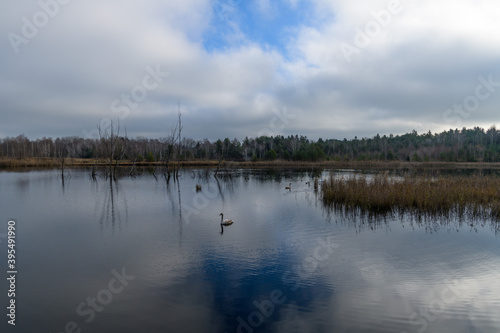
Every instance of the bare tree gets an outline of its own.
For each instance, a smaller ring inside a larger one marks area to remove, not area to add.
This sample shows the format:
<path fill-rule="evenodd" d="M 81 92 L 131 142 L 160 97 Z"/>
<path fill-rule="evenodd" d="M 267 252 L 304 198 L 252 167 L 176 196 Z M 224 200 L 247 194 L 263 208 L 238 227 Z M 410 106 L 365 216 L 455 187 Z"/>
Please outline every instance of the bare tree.
<path fill-rule="evenodd" d="M 169 165 L 170 159 L 172 158 L 174 150 L 174 147 L 177 135 L 177 129 L 178 129 L 177 125 L 173 125 L 169 131 L 169 135 L 165 138 L 164 143 L 164 150 L 163 148 L 164 153 L 165 165 L 165 169 L 164 176 L 168 184 L 171 177 L 171 173 Z M 175 165 L 174 167 L 174 178 L 175 176 Z"/>
<path fill-rule="evenodd" d="M 181 115 L 180 102 L 178 102 L 178 154 L 176 177 L 178 180 L 178 175 L 180 165 L 181 151 L 181 132 L 182 128 L 181 121 Z"/>
<path fill-rule="evenodd" d="M 126 140 L 124 138 L 120 138 L 119 134 L 120 132 L 120 124 L 118 119 L 118 127 L 115 134 L 115 131 L 113 121 L 111 121 L 108 128 L 102 128 L 100 124 L 98 125 L 98 129 L 100 140 L 101 154 L 106 160 L 107 164 L 106 177 L 109 175 L 111 181 L 116 179 L 116 171 L 119 161 L 123 159 L 125 152 L 125 144 Z"/>

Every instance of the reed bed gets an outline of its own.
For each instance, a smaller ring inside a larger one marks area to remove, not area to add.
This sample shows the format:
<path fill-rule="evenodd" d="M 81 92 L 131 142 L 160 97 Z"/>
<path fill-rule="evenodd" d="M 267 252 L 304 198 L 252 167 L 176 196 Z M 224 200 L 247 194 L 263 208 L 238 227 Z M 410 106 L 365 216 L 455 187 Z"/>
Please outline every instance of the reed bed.
<path fill-rule="evenodd" d="M 372 176 L 359 175 L 347 177 L 336 177 L 332 175 L 321 185 L 323 200 L 325 204 L 344 209 L 353 210 L 359 210 L 364 213 L 375 214 L 400 213 L 410 213 L 420 216 L 451 216 L 474 218 L 489 218 L 500 221 L 500 178 L 491 176 L 452 176 L 446 177 L 414 176 L 393 177 L 386 173 Z"/>
<path fill-rule="evenodd" d="M 218 160 L 191 160 L 180 162 L 180 166 L 187 167 L 195 167 L 204 166 L 215 167 L 219 165 L 233 168 L 244 167 L 289 168 L 318 168 L 325 167 L 337 169 L 345 169 L 345 168 L 378 170 L 389 169 L 500 169 L 500 163 L 485 163 L 477 162 L 473 163 L 439 162 L 412 162 L 390 161 L 315 161 L 317 162 L 280 160 L 268 161 L 222 161 L 222 165 Z M 0 158 L 0 168 L 37 167 L 60 167 L 61 163 L 61 158 L 27 158 L 23 159 L 5 158 Z M 104 159 L 65 158 L 65 166 L 70 167 L 87 167 L 95 165 L 100 166 L 108 166 L 110 162 Z M 132 160 L 122 160 L 118 162 L 120 166 L 154 166 L 165 162 L 139 162 Z M 178 163 L 171 161 L 171 165 Z"/>
<path fill-rule="evenodd" d="M 61 164 L 60 160 L 50 159 L 40 159 L 36 158 L 22 159 L 7 159 L 3 158 L 5 159 L 0 159 L 0 168 L 23 168 L 27 167 L 42 168 L 50 168 L 58 166 Z"/>

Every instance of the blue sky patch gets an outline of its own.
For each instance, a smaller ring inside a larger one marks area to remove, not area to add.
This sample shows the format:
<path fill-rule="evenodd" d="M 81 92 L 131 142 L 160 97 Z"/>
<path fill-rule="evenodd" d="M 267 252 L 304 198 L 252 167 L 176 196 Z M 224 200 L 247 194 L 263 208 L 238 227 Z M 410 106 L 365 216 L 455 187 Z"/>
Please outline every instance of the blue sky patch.
<path fill-rule="evenodd" d="M 277 50 L 286 57 L 288 40 L 293 37 L 300 26 L 309 25 L 313 22 L 312 5 L 306 1 L 300 1 L 293 7 L 289 1 L 282 0 L 272 1 L 254 0 L 250 1 L 236 0 L 215 0 L 213 4 L 213 17 L 211 26 L 204 37 L 204 46 L 208 52 L 212 52 L 234 47 L 251 42 L 266 46 Z"/>

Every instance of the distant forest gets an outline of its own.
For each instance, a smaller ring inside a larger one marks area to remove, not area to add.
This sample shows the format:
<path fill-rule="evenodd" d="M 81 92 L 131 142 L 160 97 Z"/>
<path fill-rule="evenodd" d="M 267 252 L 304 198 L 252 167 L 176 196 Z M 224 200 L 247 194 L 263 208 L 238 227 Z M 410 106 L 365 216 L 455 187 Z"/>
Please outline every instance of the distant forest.
<path fill-rule="evenodd" d="M 493 126 L 486 130 L 479 127 L 450 130 L 434 134 L 430 132 L 419 134 L 415 131 L 402 135 L 377 135 L 371 138 L 355 138 L 351 140 L 325 139 L 311 140 L 303 135 L 247 137 L 243 140 L 225 138 L 212 142 L 207 139 L 197 140 L 186 138 L 179 139 L 179 135 L 175 134 L 163 139 L 152 139 L 141 137 L 133 139 L 107 132 L 98 139 L 89 139 L 77 137 L 49 138 L 30 140 L 24 135 L 0 139 L 0 158 L 22 159 L 31 158 L 55 158 L 110 159 L 143 162 L 155 162 L 177 160 L 221 160 L 244 161 L 272 160 L 307 161 L 414 161 L 475 162 L 500 162 L 500 131 Z"/>

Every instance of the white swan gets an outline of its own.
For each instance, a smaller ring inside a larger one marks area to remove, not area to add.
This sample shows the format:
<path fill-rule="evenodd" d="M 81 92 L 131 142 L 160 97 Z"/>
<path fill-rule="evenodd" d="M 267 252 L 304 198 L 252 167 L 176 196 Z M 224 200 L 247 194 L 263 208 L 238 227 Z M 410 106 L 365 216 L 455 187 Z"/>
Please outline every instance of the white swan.
<path fill-rule="evenodd" d="M 223 217 L 223 213 L 220 213 L 221 219 L 221 223 L 219 224 L 226 226 L 233 224 L 234 221 L 231 219 L 225 219 L 224 221 Z"/>
<path fill-rule="evenodd" d="M 287 185 L 285 188 L 286 189 L 291 190 L 291 182 L 288 187 Z"/>

